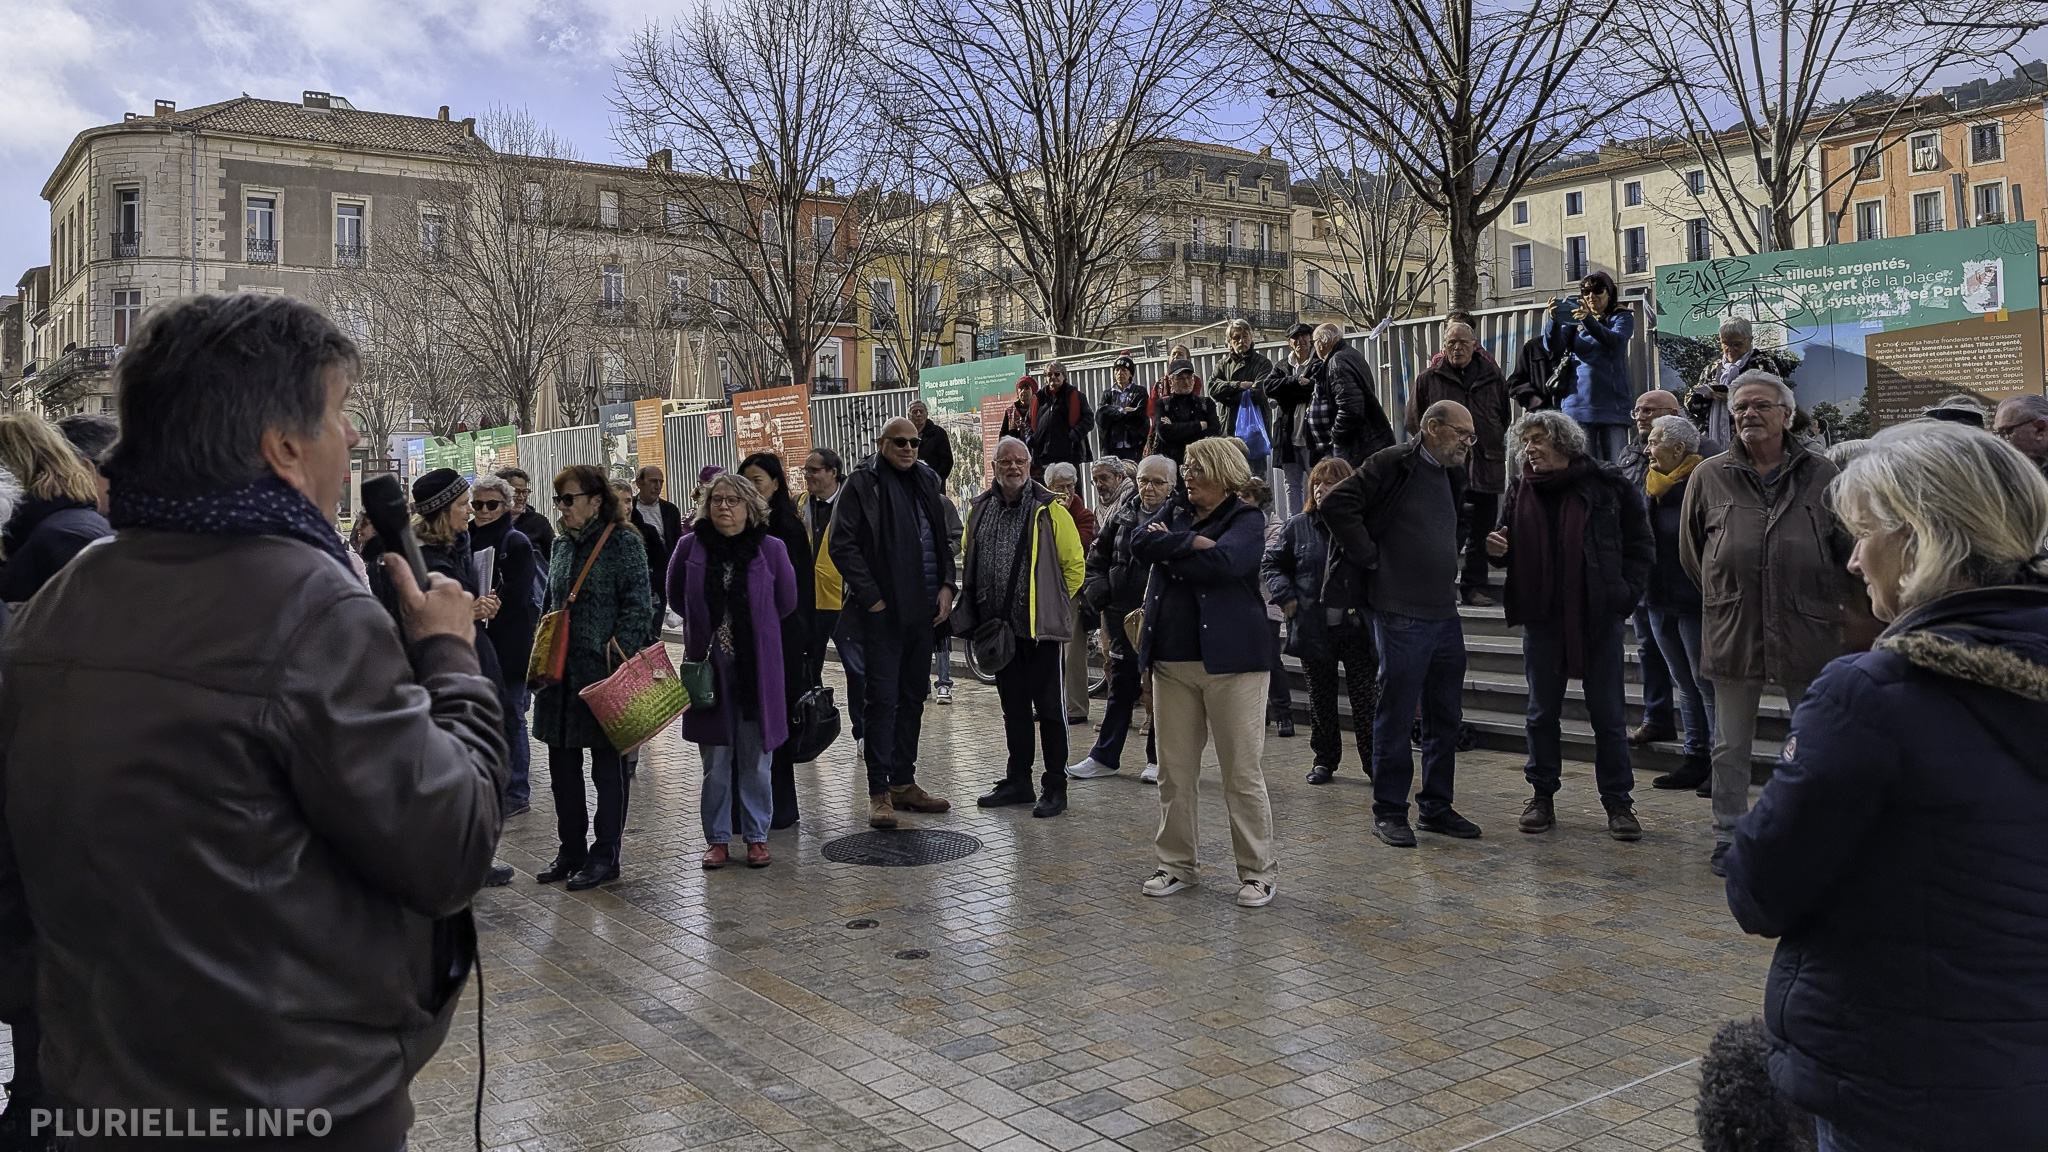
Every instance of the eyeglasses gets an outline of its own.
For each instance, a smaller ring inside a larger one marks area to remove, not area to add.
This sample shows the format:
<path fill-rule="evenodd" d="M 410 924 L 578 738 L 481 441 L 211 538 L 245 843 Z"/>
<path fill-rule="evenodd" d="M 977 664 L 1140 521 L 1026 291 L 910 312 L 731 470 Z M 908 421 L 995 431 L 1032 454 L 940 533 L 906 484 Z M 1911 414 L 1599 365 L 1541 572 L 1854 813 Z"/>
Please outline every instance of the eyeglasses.
<path fill-rule="evenodd" d="M 514 486 L 512 489 L 513 494 L 519 498 L 526 498 L 530 493 L 530 487 L 524 487 Z"/>
<path fill-rule="evenodd" d="M 1472 347 L 1476 346 L 1476 342 L 1471 340 L 1453 339 L 1445 342 L 1445 348 Z"/>
<path fill-rule="evenodd" d="M 482 511 L 497 511 L 505 507 L 503 501 L 482 501 L 473 501 L 472 507 L 477 510 Z"/>
<path fill-rule="evenodd" d="M 816 466 L 804 465 L 802 471 L 807 474 L 819 474 L 828 472 L 831 470 L 822 466 Z"/>
<path fill-rule="evenodd" d="M 1785 406 L 1777 402 L 1749 402 L 1730 405 L 1730 411 L 1735 414 L 1756 413 L 1763 413 L 1779 409 Z"/>
<path fill-rule="evenodd" d="M 582 492 L 558 494 L 554 498 L 554 502 L 558 507 L 565 508 L 571 507 L 579 497 L 598 497 L 601 493 Z"/>
<path fill-rule="evenodd" d="M 1995 435 L 2004 440 L 2009 440 L 2020 430 L 2040 421 L 2028 420 L 2007 425 L 1995 426 L 1992 430 Z"/>
<path fill-rule="evenodd" d="M 727 495 L 716 495 L 709 498 L 706 502 L 708 507 L 717 508 L 730 508 L 743 506 L 746 502 L 737 496 Z"/>
<path fill-rule="evenodd" d="M 1198 465 L 1192 463 L 1188 463 L 1183 465 L 1181 470 L 1184 477 L 1190 477 L 1205 476 L 1205 470 Z"/>
<path fill-rule="evenodd" d="M 1458 431 L 1454 429 L 1456 431 L 1459 442 L 1466 445 L 1476 444 L 1478 438 L 1475 431 Z"/>
<path fill-rule="evenodd" d="M 882 445 L 899 448 L 906 448 L 918 444 L 917 439 L 908 437 L 884 437 L 879 440 Z"/>

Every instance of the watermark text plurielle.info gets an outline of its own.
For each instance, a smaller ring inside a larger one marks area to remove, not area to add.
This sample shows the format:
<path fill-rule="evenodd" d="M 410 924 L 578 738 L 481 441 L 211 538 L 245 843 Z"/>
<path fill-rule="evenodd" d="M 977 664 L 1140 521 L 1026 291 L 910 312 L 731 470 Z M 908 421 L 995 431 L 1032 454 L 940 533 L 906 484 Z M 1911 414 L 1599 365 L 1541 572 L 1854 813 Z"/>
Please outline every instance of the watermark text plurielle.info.
<path fill-rule="evenodd" d="M 332 1117 L 326 1109 L 128 1108 L 31 1108 L 29 1118 L 31 1135 L 47 1134 L 62 1138 L 77 1137 L 176 1138 L 322 1137 L 332 1130 Z"/>

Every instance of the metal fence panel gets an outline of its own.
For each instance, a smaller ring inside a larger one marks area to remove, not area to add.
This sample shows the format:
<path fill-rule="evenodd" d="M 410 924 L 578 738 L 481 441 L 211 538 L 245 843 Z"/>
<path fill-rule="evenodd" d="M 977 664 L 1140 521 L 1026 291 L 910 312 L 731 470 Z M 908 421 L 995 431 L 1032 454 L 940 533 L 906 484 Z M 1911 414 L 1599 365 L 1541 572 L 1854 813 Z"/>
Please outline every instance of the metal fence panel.
<path fill-rule="evenodd" d="M 873 452 L 873 444 L 888 419 L 907 415 L 910 403 L 918 397 L 918 388 L 907 388 L 813 397 L 810 404 L 813 446 L 833 448 L 849 468 Z"/>
<path fill-rule="evenodd" d="M 545 514 L 551 514 L 544 496 L 550 491 L 554 476 L 563 468 L 576 464 L 603 464 L 599 426 L 588 425 L 522 435 L 517 440 L 518 465 L 532 477 L 536 492 L 542 494 L 536 507 Z"/>
<path fill-rule="evenodd" d="M 694 487 L 698 473 L 707 465 L 729 470 L 737 468 L 738 459 L 731 409 L 712 409 L 707 411 L 669 415 L 664 418 L 663 433 L 671 499 L 677 499 L 676 492 L 687 496 Z M 722 424 L 721 435 L 712 437 L 708 432 L 709 419 L 715 415 Z"/>

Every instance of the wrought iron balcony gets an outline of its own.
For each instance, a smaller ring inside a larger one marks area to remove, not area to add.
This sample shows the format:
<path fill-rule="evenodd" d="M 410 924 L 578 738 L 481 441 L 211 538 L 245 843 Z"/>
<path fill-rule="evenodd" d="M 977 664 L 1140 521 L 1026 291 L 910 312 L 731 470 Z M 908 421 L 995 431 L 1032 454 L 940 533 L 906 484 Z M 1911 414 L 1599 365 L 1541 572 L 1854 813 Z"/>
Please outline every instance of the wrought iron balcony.
<path fill-rule="evenodd" d="M 616 300 L 600 299 L 593 304 L 593 321 L 599 325 L 634 326 L 639 323 L 639 305 L 637 301 L 620 299 Z"/>
<path fill-rule="evenodd" d="M 850 385 L 848 379 L 844 377 L 828 376 L 814 376 L 811 386 L 813 395 L 838 394 L 845 394 L 849 389 Z"/>
<path fill-rule="evenodd" d="M 135 231 L 117 232 L 112 233 L 111 256 L 115 259 L 136 258 L 139 254 L 140 233 Z"/>
<path fill-rule="evenodd" d="M 249 263 L 259 263 L 274 264 L 278 262 L 279 243 L 275 238 L 260 238 L 251 236 L 245 238 L 245 260 Z"/>
<path fill-rule="evenodd" d="M 1286 268 L 1290 262 L 1289 253 L 1275 249 L 1261 249 L 1196 242 L 1186 246 L 1187 259 L 1193 263 L 1212 263 L 1251 267 Z"/>
<path fill-rule="evenodd" d="M 364 266 L 366 258 L 365 248 L 361 243 L 349 244 L 337 243 L 335 250 L 335 266 L 343 268 L 360 268 Z"/>

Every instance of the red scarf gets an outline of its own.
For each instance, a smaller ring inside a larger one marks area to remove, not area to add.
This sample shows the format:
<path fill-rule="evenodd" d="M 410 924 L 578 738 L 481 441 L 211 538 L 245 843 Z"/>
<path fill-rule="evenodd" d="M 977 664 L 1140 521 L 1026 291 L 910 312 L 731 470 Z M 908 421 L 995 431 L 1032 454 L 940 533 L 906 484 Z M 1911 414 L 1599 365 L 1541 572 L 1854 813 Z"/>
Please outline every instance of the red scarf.
<path fill-rule="evenodd" d="M 1567 678 L 1582 679 L 1585 661 L 1585 532 L 1588 506 L 1580 490 L 1580 479 L 1592 469 L 1584 458 L 1573 461 L 1565 470 L 1540 478 L 1525 465 L 1512 517 L 1514 559 L 1508 595 L 1508 613 L 1511 623 L 1562 622 Z M 1554 531 L 1550 515 L 1553 506 L 1557 514 Z"/>

